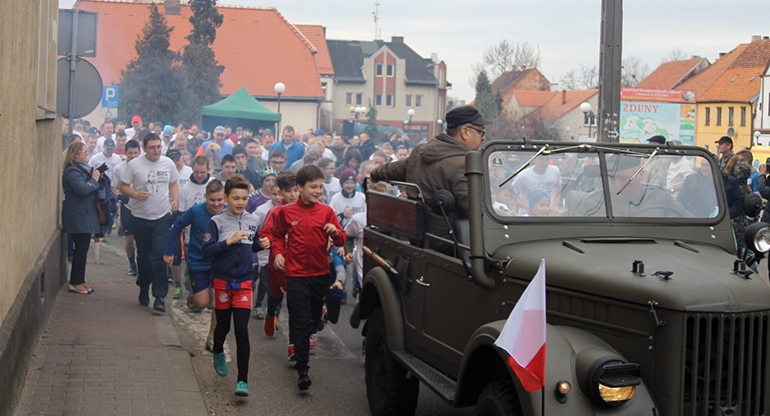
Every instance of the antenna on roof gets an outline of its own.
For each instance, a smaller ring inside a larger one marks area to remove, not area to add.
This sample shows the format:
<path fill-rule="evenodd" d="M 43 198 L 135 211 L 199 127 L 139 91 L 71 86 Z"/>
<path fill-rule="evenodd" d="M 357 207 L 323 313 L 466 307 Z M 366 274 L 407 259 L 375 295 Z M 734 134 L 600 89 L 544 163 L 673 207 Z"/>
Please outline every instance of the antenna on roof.
<path fill-rule="evenodd" d="M 374 40 L 378 40 L 381 39 L 381 31 L 380 31 L 378 26 L 379 20 L 379 7 L 380 3 L 376 0 L 374 4 L 375 6 L 375 11 L 372 13 L 374 17 L 375 27 L 375 35 Z"/>

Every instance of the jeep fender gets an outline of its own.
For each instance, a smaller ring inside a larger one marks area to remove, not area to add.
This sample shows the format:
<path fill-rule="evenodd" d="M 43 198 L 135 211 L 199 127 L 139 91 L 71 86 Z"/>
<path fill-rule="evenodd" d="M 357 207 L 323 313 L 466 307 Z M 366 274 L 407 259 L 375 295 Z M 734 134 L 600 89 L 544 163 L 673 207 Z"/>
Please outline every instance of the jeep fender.
<path fill-rule="evenodd" d="M 601 355 L 623 357 L 620 353 L 604 341 L 594 335 L 582 330 L 571 327 L 547 325 L 545 398 L 547 415 L 604 414 L 609 410 L 622 409 L 621 413 L 646 415 L 653 414 L 654 402 L 644 382 L 637 387 L 635 395 L 630 401 L 615 409 L 596 403 L 583 392 L 586 374 L 578 374 L 576 362 L 581 350 Z M 467 344 L 461 365 L 455 397 L 455 406 L 474 406 L 482 389 L 490 382 L 500 377 L 509 377 L 514 381 L 524 415 L 541 414 L 541 396 L 539 390 L 528 393 L 524 390 L 515 373 L 506 363 L 508 354 L 503 350 L 494 346 L 494 342 L 498 337 L 505 321 L 501 320 L 489 323 L 477 329 Z M 556 400 L 555 392 L 556 384 L 561 381 L 568 381 L 571 386 L 571 392 L 567 395 L 567 399 L 563 404 Z"/>
<path fill-rule="evenodd" d="M 363 287 L 359 299 L 359 314 L 361 319 L 367 319 L 377 307 L 382 307 L 387 334 L 388 346 L 391 351 L 399 351 L 404 349 L 404 345 L 403 312 L 400 297 L 396 288 L 385 270 L 380 267 L 375 267 L 369 271 L 362 283 Z"/>

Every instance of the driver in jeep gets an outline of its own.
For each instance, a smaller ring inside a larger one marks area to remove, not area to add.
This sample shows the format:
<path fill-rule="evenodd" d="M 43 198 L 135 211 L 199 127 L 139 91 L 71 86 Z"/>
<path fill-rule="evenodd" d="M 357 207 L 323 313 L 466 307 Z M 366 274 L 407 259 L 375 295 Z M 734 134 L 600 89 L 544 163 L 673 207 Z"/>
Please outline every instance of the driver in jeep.
<path fill-rule="evenodd" d="M 614 154 L 606 158 L 611 200 L 612 212 L 614 217 L 693 217 L 690 213 L 670 195 L 666 189 L 654 184 L 645 182 L 644 169 L 639 170 L 646 159 L 636 156 Z M 604 195 L 601 188 L 587 195 L 577 206 L 572 216 L 586 216 L 603 215 L 603 205 Z"/>
<path fill-rule="evenodd" d="M 407 159 L 383 165 L 371 172 L 371 179 L 375 181 L 398 181 L 415 183 L 421 190 L 427 203 L 438 190 L 446 189 L 452 193 L 456 200 L 456 206 L 454 210 L 447 213 L 451 225 L 460 218 L 467 218 L 469 205 L 467 181 L 465 174 L 465 154 L 469 151 L 478 149 L 484 140 L 485 132 L 484 126 L 491 123 L 472 106 L 461 106 L 450 110 L 446 115 L 447 133 L 440 133 L 428 142 L 415 148 Z M 444 219 L 441 215 L 428 211 L 428 229 L 431 233 L 450 240 L 451 235 Z M 454 249 L 450 242 L 431 240 L 430 247 L 445 254 L 454 255 Z M 416 198 L 415 191 L 407 187 L 407 193 L 410 198 Z"/>

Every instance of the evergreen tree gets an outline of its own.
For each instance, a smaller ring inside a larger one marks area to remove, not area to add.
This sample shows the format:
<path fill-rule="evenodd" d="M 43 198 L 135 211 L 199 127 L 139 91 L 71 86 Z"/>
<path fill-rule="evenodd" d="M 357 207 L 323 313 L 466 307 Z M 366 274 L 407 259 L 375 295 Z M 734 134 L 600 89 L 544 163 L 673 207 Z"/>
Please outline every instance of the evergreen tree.
<path fill-rule="evenodd" d="M 377 135 L 378 131 L 377 120 L 377 112 L 376 108 L 372 104 L 372 102 L 370 98 L 368 107 L 369 109 L 366 114 L 367 118 L 367 124 L 364 132 L 367 133 L 371 140 L 378 138 Z"/>
<path fill-rule="evenodd" d="M 478 76 L 475 87 L 476 93 L 475 102 L 475 106 L 484 117 L 491 120 L 501 114 L 502 102 L 502 96 L 498 93 L 493 93 L 488 76 L 485 70 L 481 70 Z"/>
<path fill-rule="evenodd" d="M 216 29 L 223 23 L 223 16 L 216 10 L 216 0 L 191 0 L 189 4 L 193 14 L 189 19 L 193 27 L 186 39 L 190 42 L 184 49 L 182 55 L 182 65 L 187 92 L 185 115 L 190 122 L 200 120 L 202 106 L 217 103 L 221 99 L 220 90 L 220 76 L 225 67 L 218 64 L 211 46 L 216 39 Z"/>
<path fill-rule="evenodd" d="M 168 27 L 165 19 L 153 3 L 150 7 L 150 19 L 142 30 L 142 36 L 137 38 L 135 46 L 137 57 L 128 64 L 125 70 L 121 71 L 122 80 L 120 84 L 120 104 L 121 112 L 129 116 L 137 114 L 148 120 L 162 120 L 170 124 L 174 124 L 179 121 L 181 108 L 184 97 L 184 87 L 178 66 L 174 65 L 178 58 L 178 54 L 169 49 L 170 44 L 169 40 L 170 32 L 174 29 Z"/>

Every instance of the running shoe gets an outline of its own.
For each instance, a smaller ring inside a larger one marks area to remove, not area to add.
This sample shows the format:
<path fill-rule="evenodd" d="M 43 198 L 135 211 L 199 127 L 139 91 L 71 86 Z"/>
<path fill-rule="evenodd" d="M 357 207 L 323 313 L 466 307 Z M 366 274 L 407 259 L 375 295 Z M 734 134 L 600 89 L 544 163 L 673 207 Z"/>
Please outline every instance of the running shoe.
<path fill-rule="evenodd" d="M 265 314 L 264 310 L 260 307 L 256 308 L 255 307 L 253 314 L 255 319 L 260 320 L 265 319 Z"/>
<path fill-rule="evenodd" d="M 228 368 L 226 360 L 225 353 L 221 352 L 222 353 L 214 353 L 213 356 L 214 367 L 216 372 L 219 376 L 223 377 L 227 376 L 228 372 Z"/>
<path fill-rule="evenodd" d="M 317 329 L 318 332 L 323 331 L 324 327 L 325 329 L 325 324 L 328 322 L 326 318 L 327 318 L 327 314 L 328 310 L 326 306 L 323 306 L 321 314 L 319 323 Z"/>
<path fill-rule="evenodd" d="M 311 349 L 315 349 L 317 346 L 317 335 L 315 334 L 311 334 L 309 338 L 309 348 Z"/>
<path fill-rule="evenodd" d="M 183 288 L 180 286 L 176 286 L 178 287 L 175 287 L 173 296 L 171 297 L 174 299 L 181 299 L 183 294 Z"/>
<path fill-rule="evenodd" d="M 206 350 L 210 352 L 213 352 L 214 341 L 214 337 L 212 335 L 208 335 L 206 340 L 205 347 Z"/>
<path fill-rule="evenodd" d="M 288 346 L 288 361 L 296 361 L 295 350 L 295 349 L 293 344 L 292 344 Z"/>
<path fill-rule="evenodd" d="M 242 381 L 238 381 L 234 393 L 236 396 L 245 397 L 249 396 L 249 393 L 247 383 Z"/>
<path fill-rule="evenodd" d="M 312 383 L 307 372 L 304 373 L 300 373 L 299 376 L 298 381 L 298 385 L 299 391 L 305 391 L 310 387 Z"/>
<path fill-rule="evenodd" d="M 263 327 L 264 333 L 267 338 L 273 338 L 275 334 L 275 328 L 276 330 L 275 324 L 276 320 L 275 317 L 272 317 L 268 316 L 264 323 Z"/>
<path fill-rule="evenodd" d="M 165 303 L 165 298 L 163 297 L 156 297 L 154 302 L 153 309 L 154 313 L 156 313 L 161 314 L 166 312 Z"/>

